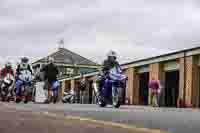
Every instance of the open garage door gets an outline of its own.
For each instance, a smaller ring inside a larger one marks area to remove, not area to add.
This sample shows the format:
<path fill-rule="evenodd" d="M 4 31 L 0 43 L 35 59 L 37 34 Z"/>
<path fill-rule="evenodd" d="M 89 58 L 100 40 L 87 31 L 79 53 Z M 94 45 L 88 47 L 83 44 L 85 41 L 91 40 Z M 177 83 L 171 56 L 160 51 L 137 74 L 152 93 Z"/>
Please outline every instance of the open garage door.
<path fill-rule="evenodd" d="M 165 73 L 165 106 L 170 107 L 176 107 L 176 103 L 179 95 L 179 71 L 177 70 L 175 71 L 169 71 Z"/>

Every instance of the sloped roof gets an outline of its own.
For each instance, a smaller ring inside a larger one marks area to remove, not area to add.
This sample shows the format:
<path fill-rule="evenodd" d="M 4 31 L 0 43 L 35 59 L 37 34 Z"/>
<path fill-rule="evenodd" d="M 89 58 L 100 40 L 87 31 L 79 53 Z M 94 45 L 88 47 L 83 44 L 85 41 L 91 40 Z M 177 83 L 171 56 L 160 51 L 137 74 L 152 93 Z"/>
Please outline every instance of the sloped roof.
<path fill-rule="evenodd" d="M 98 64 L 90 60 L 75 53 L 67 49 L 63 48 L 59 48 L 57 51 L 49 55 L 48 56 L 41 59 L 33 63 L 42 62 L 46 62 L 47 57 L 53 57 L 55 61 L 55 63 L 64 64 L 69 64 L 84 65 L 98 65 Z"/>

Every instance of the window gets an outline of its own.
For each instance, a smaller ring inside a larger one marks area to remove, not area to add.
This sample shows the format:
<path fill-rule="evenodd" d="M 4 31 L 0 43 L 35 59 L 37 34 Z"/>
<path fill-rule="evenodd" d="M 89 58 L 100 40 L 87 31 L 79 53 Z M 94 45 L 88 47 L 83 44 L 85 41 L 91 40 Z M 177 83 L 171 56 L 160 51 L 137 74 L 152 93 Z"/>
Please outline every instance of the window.
<path fill-rule="evenodd" d="M 72 68 L 66 68 L 66 75 L 72 75 L 74 73 L 74 69 Z"/>

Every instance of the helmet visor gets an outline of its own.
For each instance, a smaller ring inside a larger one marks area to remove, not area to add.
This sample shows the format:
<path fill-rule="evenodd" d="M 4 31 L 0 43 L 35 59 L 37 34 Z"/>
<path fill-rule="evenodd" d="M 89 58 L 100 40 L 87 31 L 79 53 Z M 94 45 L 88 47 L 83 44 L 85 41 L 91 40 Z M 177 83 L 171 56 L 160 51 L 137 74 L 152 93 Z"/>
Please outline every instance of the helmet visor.
<path fill-rule="evenodd" d="M 28 61 L 28 58 L 22 58 L 22 63 L 28 63 L 29 59 Z"/>

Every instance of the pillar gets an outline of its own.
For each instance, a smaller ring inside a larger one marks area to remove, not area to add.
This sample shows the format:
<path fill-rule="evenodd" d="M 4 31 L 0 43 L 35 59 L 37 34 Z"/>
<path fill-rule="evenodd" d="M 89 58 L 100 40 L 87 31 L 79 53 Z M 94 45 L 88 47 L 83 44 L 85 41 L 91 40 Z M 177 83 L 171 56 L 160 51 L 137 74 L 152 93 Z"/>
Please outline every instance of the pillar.
<path fill-rule="evenodd" d="M 128 98 L 131 105 L 132 104 L 139 104 L 139 77 L 136 72 L 134 68 L 129 68 L 125 70 L 125 73 L 128 78 L 127 84 L 126 87 L 127 91 L 126 89 L 126 98 Z"/>
<path fill-rule="evenodd" d="M 154 78 L 156 80 L 164 80 L 164 76 L 165 78 L 164 74 L 163 65 L 160 63 L 153 63 L 155 64 L 150 64 L 149 67 L 149 77 L 150 75 L 149 79 L 152 80 Z"/>
<path fill-rule="evenodd" d="M 185 62 L 184 58 L 180 58 L 179 61 L 179 99 L 182 99 L 183 101 L 184 97 L 185 83 L 185 66 L 184 62 Z"/>
<path fill-rule="evenodd" d="M 198 58 L 195 56 L 188 56 L 190 57 L 185 57 L 185 64 L 184 62 L 184 58 L 181 58 L 179 64 L 180 62 L 180 79 L 181 77 L 180 84 L 180 88 L 181 92 L 180 97 L 184 99 L 185 101 L 186 106 L 190 106 L 197 107 L 199 104 L 199 70 L 197 60 Z M 185 74 L 184 72 L 185 70 Z"/>
<path fill-rule="evenodd" d="M 61 88 L 61 95 L 63 98 L 65 90 L 66 86 L 66 81 L 64 79 L 61 84 L 62 85 Z"/>
<path fill-rule="evenodd" d="M 197 61 L 198 58 L 194 56 L 193 59 L 194 57 L 193 62 L 193 78 L 192 83 L 193 85 L 192 90 L 193 88 L 192 95 L 192 99 L 193 107 L 199 107 L 199 103 L 200 105 L 199 101 L 199 97 L 200 97 L 199 93 L 200 89 L 199 91 L 200 87 L 200 82 L 199 84 L 200 79 L 200 75 L 198 63 L 198 59 Z"/>
<path fill-rule="evenodd" d="M 73 78 L 71 81 L 71 89 L 75 90 L 75 80 Z"/>

